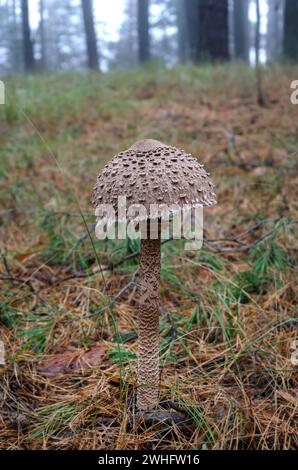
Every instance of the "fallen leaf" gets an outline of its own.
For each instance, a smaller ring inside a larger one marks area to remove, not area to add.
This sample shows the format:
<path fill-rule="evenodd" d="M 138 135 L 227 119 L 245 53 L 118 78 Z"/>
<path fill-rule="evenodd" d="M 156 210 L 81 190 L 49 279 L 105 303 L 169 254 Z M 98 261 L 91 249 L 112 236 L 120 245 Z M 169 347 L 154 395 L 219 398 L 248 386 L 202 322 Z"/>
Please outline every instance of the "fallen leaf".
<path fill-rule="evenodd" d="M 106 351 L 106 346 L 101 344 L 90 349 L 86 350 L 82 348 L 76 349 L 68 349 L 62 353 L 56 354 L 47 359 L 39 368 L 39 372 L 43 375 L 51 376 L 66 373 L 73 372 L 78 370 L 87 369 L 101 364 L 104 355 Z"/>

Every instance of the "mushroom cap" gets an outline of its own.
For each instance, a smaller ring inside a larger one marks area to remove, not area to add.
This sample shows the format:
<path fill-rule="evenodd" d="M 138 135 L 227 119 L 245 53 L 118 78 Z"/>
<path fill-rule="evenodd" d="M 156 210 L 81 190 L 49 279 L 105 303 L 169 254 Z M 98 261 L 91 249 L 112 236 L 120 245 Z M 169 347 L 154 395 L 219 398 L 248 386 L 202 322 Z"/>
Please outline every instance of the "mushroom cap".
<path fill-rule="evenodd" d="M 121 152 L 115 156 L 107 163 L 98 177 L 93 191 L 92 200 L 95 207 L 105 204 L 112 204 L 117 217 L 117 205 L 119 196 L 126 196 L 127 205 L 144 205 L 149 215 L 150 204 L 165 204 L 169 206 L 175 204 L 181 207 L 186 204 L 196 207 L 213 206 L 216 202 L 216 196 L 210 176 L 196 158 L 183 150 L 173 147 L 152 139 L 147 139 L 136 142 L 128 150 Z"/>

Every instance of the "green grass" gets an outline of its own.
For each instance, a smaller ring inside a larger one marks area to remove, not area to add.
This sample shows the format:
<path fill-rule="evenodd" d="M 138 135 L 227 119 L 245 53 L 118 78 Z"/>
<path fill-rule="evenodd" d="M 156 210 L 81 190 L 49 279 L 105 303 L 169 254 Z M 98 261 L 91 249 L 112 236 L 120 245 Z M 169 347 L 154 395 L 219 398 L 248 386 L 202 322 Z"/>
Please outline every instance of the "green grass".
<path fill-rule="evenodd" d="M 289 344 L 295 339 L 297 300 L 296 286 L 297 178 L 295 170 L 297 134 L 294 108 L 289 105 L 289 77 L 296 74 L 298 69 L 265 68 L 264 73 L 268 103 L 263 110 L 256 105 L 254 70 L 238 65 L 230 68 L 223 65 L 177 66 L 172 71 L 153 64 L 143 69 L 105 74 L 66 73 L 44 76 L 20 77 L 6 80 L 7 104 L 0 108 L 0 190 L 1 279 L 0 306 L 1 336 L 5 342 L 7 362 L 1 393 L 5 393 L 4 426 L 0 434 L 0 446 L 6 448 L 178 448 L 198 450 L 202 448 L 297 448 L 293 405 L 285 397 L 293 395 L 297 382 L 289 360 Z M 171 429 L 171 437 L 163 442 L 157 429 L 137 433 L 124 427 L 133 399 L 137 344 L 137 294 L 132 284 L 119 298 L 118 293 L 128 284 L 138 267 L 138 256 L 128 259 L 113 270 L 106 268 L 141 249 L 138 241 L 101 241 L 95 239 L 93 209 L 89 199 L 96 176 L 107 160 L 136 140 L 149 137 L 157 138 L 192 152 L 205 162 L 217 187 L 218 206 L 204 213 L 204 237 L 211 241 L 196 253 L 185 252 L 183 241 L 171 241 L 162 245 L 161 286 L 160 349 L 162 369 L 162 395 L 178 402 L 192 419 L 194 425 L 190 434 Z M 40 374 L 39 365 L 50 354 L 58 355 L 70 347 L 90 349 L 102 343 L 108 349 L 99 367 L 71 375 L 49 378 Z M 10 425 L 16 406 L 28 421 L 23 427 Z M 266 399 L 268 384 L 277 383 L 275 402 Z M 222 128 L 236 135 L 235 146 L 224 135 Z M 272 440 L 277 425 L 279 430 L 278 442 Z M 261 224 L 254 231 L 244 234 L 254 224 Z M 234 238 L 244 233 L 237 245 Z M 113 424 L 105 425 L 107 416 Z"/>

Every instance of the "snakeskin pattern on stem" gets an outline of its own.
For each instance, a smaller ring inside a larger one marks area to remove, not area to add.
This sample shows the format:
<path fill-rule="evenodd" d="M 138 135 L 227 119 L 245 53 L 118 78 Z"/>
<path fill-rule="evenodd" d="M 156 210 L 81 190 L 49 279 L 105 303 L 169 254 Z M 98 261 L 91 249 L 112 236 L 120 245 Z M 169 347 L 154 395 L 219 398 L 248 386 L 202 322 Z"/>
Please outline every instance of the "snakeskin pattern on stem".
<path fill-rule="evenodd" d="M 157 405 L 158 399 L 159 375 L 159 304 L 160 300 L 159 296 L 160 282 L 160 238 L 153 240 L 141 240 L 140 280 L 139 285 L 140 296 L 139 305 L 139 329 L 138 342 L 139 346 L 138 357 L 138 377 L 137 406 L 139 410 L 148 410 L 153 408 Z"/>

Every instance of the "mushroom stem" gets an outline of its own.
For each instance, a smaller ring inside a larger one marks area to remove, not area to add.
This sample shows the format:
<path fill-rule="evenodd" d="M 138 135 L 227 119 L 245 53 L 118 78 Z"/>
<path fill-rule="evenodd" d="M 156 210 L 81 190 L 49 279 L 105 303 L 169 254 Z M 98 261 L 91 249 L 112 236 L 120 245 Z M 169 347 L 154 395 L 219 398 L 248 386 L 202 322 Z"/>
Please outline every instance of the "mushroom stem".
<path fill-rule="evenodd" d="M 144 411 L 152 409 L 157 405 L 158 399 L 159 373 L 159 303 L 160 273 L 160 235 L 157 239 L 141 239 L 140 279 L 139 285 L 140 293 L 139 307 L 138 364 L 138 376 L 137 405 L 138 409 Z"/>

